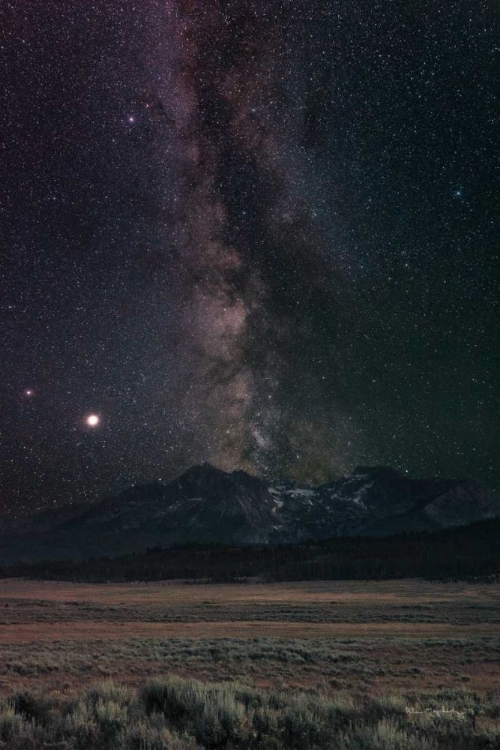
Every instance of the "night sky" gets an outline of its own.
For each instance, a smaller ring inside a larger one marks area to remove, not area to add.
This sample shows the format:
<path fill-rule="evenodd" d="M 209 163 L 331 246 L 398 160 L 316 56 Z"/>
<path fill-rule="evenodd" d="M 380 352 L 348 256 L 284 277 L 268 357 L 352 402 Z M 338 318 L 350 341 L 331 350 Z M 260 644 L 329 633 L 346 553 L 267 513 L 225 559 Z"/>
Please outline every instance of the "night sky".
<path fill-rule="evenodd" d="M 388 464 L 413 476 L 472 476 L 494 487 L 498 479 L 498 234 L 495 171 L 498 137 L 497 73 L 500 65 L 494 1 L 322 0 L 4 0 L 0 10 L 0 349 L 1 379 L 0 510 L 19 515 L 44 507 L 91 500 L 142 481 L 171 479 L 191 465 L 207 460 L 226 470 L 242 468 L 260 475 L 321 481 L 351 470 L 358 464 Z"/>

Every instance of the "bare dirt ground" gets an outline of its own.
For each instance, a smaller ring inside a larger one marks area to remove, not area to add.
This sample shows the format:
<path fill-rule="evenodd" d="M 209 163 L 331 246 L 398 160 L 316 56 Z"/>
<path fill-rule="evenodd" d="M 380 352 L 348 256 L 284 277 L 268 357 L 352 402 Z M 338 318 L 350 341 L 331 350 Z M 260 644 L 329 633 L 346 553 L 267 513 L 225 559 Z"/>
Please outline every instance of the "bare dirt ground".
<path fill-rule="evenodd" d="M 465 689 L 493 695 L 500 687 L 500 585 L 443 584 L 418 581 L 350 582 L 315 582 L 290 584 L 192 585 L 173 583 L 92 585 L 0 579 L 0 692 L 5 693 L 32 685 L 64 690 L 107 677 L 133 683 L 154 675 L 177 674 L 205 679 L 237 679 L 260 685 L 322 686 L 327 689 L 373 694 L 398 690 Z"/>

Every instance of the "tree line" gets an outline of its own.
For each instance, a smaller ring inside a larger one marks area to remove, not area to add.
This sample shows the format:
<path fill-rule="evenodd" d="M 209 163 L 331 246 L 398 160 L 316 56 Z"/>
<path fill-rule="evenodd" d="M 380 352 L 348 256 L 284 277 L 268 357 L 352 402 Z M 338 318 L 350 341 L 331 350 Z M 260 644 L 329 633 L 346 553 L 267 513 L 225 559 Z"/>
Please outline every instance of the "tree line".
<path fill-rule="evenodd" d="M 50 580 L 68 580 L 76 582 L 117 582 L 180 579 L 191 581 L 231 582 L 251 579 L 264 581 L 335 580 L 378 580 L 416 577 L 437 580 L 500 580 L 500 519 L 493 519 L 461 527 L 432 532 L 402 533 L 387 537 L 336 537 L 328 540 L 277 546 L 260 545 L 248 546 L 228 546 L 220 544 L 199 544 L 179 545 L 168 548 L 155 547 L 144 552 L 134 552 L 114 558 L 103 556 L 82 560 L 49 560 L 19 563 L 0 567 L 0 577 L 21 577 Z"/>

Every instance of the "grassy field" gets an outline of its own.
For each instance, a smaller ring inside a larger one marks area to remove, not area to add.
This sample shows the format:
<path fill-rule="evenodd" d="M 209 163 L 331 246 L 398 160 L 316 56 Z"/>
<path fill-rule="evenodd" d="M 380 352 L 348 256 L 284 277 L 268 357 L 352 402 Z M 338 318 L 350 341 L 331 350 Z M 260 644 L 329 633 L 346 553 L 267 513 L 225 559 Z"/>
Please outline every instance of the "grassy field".
<path fill-rule="evenodd" d="M 0 747 L 15 747 L 23 730 L 26 735 L 23 747 L 133 747 L 140 748 L 199 747 L 291 747 L 285 717 L 300 700 L 307 715 L 315 703 L 319 745 L 310 738 L 298 747 L 403 748 L 457 747 L 486 748 L 500 747 L 500 585 L 415 582 L 323 582 L 258 585 L 185 585 L 174 583 L 90 585 L 5 579 L 0 582 L 0 692 L 6 724 L 0 716 Z M 198 719 L 185 708 L 187 738 L 182 739 L 182 727 L 161 709 L 152 711 L 159 726 L 152 727 L 143 690 L 154 679 L 155 691 L 171 685 L 192 695 L 208 690 L 211 683 L 224 682 L 212 691 L 210 701 L 230 702 L 238 728 L 238 737 L 204 743 Z M 110 740 L 84 738 L 80 746 L 63 731 L 74 712 L 94 717 L 94 732 L 101 732 L 96 710 L 99 700 L 123 719 Z M 260 745 L 252 743 L 259 711 L 270 712 L 274 729 Z M 126 716 L 140 715 L 148 740 L 126 738 Z M 329 716 L 339 704 L 345 714 L 328 740 Z M 21 706 L 50 703 L 43 722 Z M 347 727 L 357 727 L 357 739 L 349 739 Z M 41 737 L 28 739 L 36 724 Z M 379 736 L 370 746 L 361 738 Z M 100 689 L 107 698 L 90 699 Z M 113 701 L 107 694 L 111 691 L 122 697 Z M 90 687 L 105 680 L 108 687 Z"/>

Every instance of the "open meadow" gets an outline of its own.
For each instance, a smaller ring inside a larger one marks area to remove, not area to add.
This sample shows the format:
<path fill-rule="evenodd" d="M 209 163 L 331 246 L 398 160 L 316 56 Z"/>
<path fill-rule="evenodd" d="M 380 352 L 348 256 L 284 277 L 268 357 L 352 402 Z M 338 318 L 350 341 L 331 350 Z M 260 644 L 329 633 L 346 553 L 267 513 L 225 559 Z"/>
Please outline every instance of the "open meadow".
<path fill-rule="evenodd" d="M 420 581 L 346 582 L 320 582 L 277 584 L 188 585 L 174 582 L 95 585 L 0 579 L 0 686 L 5 716 L 0 721 L 0 740 L 7 747 L 42 747 L 32 732 L 46 730 L 54 748 L 87 747 L 91 736 L 82 731 L 79 741 L 66 737 L 74 711 L 84 712 L 93 728 L 93 746 L 150 748 L 187 747 L 344 747 L 369 748 L 500 747 L 500 584 L 432 583 Z M 220 702 L 233 706 L 239 730 L 206 738 L 185 705 L 185 724 L 175 723 L 179 706 L 188 694 L 198 707 Z M 318 729 L 296 746 L 287 735 L 285 713 L 297 714 L 296 701 L 303 701 L 304 717 L 316 706 Z M 256 705 L 275 713 L 273 727 L 256 745 Z M 55 717 L 54 705 L 65 715 L 64 730 L 37 714 L 40 698 L 51 705 L 46 716 Z M 141 713 L 145 736 L 127 740 L 126 729 L 132 712 Z M 103 736 L 97 707 L 109 704 L 116 715 Z M 374 741 L 349 745 L 348 726 L 357 727 Z M 333 745 L 331 717 L 334 704 L 340 717 Z M 177 709 L 165 709 L 174 694 Z M 180 729 L 188 731 L 189 738 L 180 739 Z M 150 726 L 153 713 L 160 725 Z"/>

